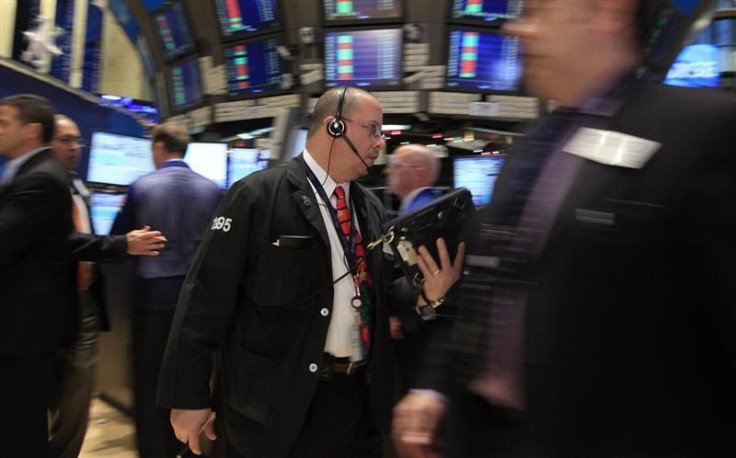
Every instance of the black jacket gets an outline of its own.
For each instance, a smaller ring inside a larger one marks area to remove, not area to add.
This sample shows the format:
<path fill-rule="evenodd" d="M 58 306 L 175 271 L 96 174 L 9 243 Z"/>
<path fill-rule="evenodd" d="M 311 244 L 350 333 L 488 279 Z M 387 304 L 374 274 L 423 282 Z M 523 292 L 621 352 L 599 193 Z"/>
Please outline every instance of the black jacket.
<path fill-rule="evenodd" d="M 525 330 L 526 393 L 532 444 L 542 449 L 536 456 L 586 457 L 611 456 L 733 456 L 736 451 L 736 296 L 736 165 L 734 125 L 736 101 L 727 94 L 634 83 L 606 129 L 662 143 L 661 147 L 641 170 L 584 161 L 560 207 L 544 247 L 523 267 L 508 269 L 511 253 L 505 251 L 517 230 L 505 209 L 519 189 L 520 166 L 531 159 L 524 147 L 515 149 L 497 182 L 492 204 L 482 212 L 480 239 L 469 254 L 498 257 L 500 267 L 484 274 L 482 268 L 473 268 L 463 282 L 460 301 L 472 318 L 464 321 L 453 346 L 441 346 L 453 356 L 431 360 L 431 365 L 451 364 L 455 371 L 428 370 L 421 385 L 452 392 L 451 375 L 463 374 L 460 386 L 473 378 L 483 366 L 486 337 L 483 328 L 496 284 L 516 285 L 527 290 Z"/>
<path fill-rule="evenodd" d="M 310 364 L 321 365 L 333 302 L 332 275 L 328 237 L 316 199 L 306 177 L 304 160 L 300 155 L 284 166 L 257 173 L 238 182 L 231 188 L 217 212 L 212 226 L 201 244 L 180 295 L 160 378 L 159 404 L 172 408 L 204 408 L 211 405 L 209 388 L 213 353 L 220 349 L 223 363 L 221 380 L 227 436 L 241 454 L 254 457 L 277 457 L 286 455 L 303 422 L 317 386 L 318 372 L 310 372 Z M 369 365 L 371 402 L 375 418 L 384 428 L 388 427 L 393 396 L 392 353 L 388 329 L 388 316 L 385 300 L 388 270 L 379 248 L 368 253 L 368 262 L 377 297 Z M 351 186 L 351 198 L 356 208 L 363 239 L 367 242 L 378 237 L 384 212 L 377 199 L 354 182 Z M 308 237 L 301 248 L 280 247 L 273 244 L 282 234 Z M 324 307 L 330 311 L 325 317 L 320 312 Z"/>

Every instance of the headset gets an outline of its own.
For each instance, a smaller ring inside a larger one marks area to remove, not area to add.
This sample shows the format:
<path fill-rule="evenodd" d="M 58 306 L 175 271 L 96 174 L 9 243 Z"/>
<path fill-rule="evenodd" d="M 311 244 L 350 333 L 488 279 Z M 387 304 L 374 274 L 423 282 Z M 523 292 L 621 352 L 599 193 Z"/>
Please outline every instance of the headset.
<path fill-rule="evenodd" d="M 357 149 L 347 135 L 347 126 L 343 117 L 342 116 L 343 107 L 346 94 L 349 88 L 347 85 L 340 95 L 334 119 L 327 126 L 327 133 L 335 140 L 341 138 L 346 142 L 348 146 L 363 164 L 368 172 L 371 172 L 372 168 L 364 160 L 358 152 Z"/>

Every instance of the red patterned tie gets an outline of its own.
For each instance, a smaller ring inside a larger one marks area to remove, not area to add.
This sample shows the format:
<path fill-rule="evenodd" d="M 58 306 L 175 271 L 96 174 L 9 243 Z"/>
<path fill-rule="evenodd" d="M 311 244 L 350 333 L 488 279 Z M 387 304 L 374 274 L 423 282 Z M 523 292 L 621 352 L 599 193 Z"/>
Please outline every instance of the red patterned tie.
<path fill-rule="evenodd" d="M 355 252 L 357 264 L 354 277 L 354 281 L 356 290 L 361 299 L 362 306 L 360 308 L 360 329 L 361 339 L 363 343 L 367 354 L 370 347 L 372 308 L 372 280 L 368 268 L 367 260 L 365 256 L 365 251 L 360 233 L 356 230 L 355 233 Z M 348 247 L 351 245 L 351 215 L 347 205 L 344 189 L 340 186 L 336 186 L 334 193 L 337 199 L 336 206 L 338 222 L 339 222 Z"/>

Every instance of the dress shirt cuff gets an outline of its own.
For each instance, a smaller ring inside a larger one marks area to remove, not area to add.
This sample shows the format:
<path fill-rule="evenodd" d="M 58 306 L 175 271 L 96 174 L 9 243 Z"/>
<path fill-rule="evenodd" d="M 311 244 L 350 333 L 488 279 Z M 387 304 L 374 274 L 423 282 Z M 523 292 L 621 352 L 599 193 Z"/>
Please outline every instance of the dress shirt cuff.
<path fill-rule="evenodd" d="M 435 390 L 429 389 L 411 389 L 408 391 L 412 394 L 427 396 L 438 400 L 447 406 L 449 404 L 449 400 L 447 396 L 440 392 Z"/>

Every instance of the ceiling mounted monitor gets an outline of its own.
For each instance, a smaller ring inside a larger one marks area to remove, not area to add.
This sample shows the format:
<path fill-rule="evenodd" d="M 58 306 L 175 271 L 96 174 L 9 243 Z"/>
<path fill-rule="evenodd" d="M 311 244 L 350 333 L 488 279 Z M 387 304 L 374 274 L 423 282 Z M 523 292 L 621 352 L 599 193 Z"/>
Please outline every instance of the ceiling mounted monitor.
<path fill-rule="evenodd" d="M 337 25 L 359 25 L 371 23 L 380 23 L 401 22 L 403 18 L 403 0 L 323 0 L 324 23 L 326 26 Z"/>
<path fill-rule="evenodd" d="M 278 0 L 216 0 L 216 7 L 223 38 L 226 39 L 246 36 L 275 31 L 281 29 L 281 24 L 279 12 L 280 7 Z"/>

